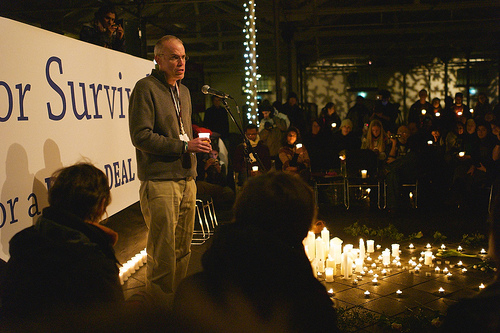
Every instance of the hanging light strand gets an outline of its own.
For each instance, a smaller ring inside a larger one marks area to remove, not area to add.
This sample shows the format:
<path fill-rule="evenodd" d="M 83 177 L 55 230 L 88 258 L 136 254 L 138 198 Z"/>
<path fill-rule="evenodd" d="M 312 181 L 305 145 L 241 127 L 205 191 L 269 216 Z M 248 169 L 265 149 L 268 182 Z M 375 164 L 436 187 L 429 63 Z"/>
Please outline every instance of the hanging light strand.
<path fill-rule="evenodd" d="M 243 4 L 245 11 L 245 27 L 243 30 L 245 37 L 244 45 L 245 49 L 244 58 L 245 56 L 245 86 L 244 91 L 246 95 L 246 116 L 250 123 L 257 123 L 257 108 L 258 104 L 257 95 L 257 81 L 260 76 L 257 73 L 258 68 L 257 63 L 257 57 L 256 48 L 257 44 L 256 39 L 256 33 L 257 31 L 255 27 L 255 4 L 254 0 L 251 0 Z"/>

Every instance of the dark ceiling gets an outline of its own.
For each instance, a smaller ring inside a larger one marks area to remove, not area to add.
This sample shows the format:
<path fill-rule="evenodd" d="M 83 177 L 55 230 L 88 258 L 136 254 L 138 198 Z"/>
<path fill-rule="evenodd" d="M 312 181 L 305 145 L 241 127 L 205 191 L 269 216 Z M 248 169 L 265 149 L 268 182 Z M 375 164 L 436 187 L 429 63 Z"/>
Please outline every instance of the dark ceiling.
<path fill-rule="evenodd" d="M 457 57 L 487 58 L 499 61 L 500 0 L 395 0 L 375 1 L 315 0 L 256 0 L 257 34 L 260 73 L 270 75 L 276 71 L 278 59 L 280 71 L 287 71 L 290 60 L 306 66 L 320 59 L 336 62 L 362 63 L 370 60 L 379 65 L 396 64 L 408 66 L 430 62 L 434 58 L 447 59 Z M 118 17 L 145 26 L 147 45 L 143 44 L 142 53 L 152 59 L 153 44 L 164 34 L 175 34 L 185 42 L 187 52 L 196 63 L 201 64 L 206 72 L 216 72 L 243 71 L 244 15 L 243 0 L 187 0 L 183 1 L 155 0 L 115 0 Z M 82 25 L 93 18 L 93 13 L 102 5 L 104 1 L 84 0 L 4 1 L 0 5 L 0 15 L 77 38 Z M 278 40 L 275 35 L 275 26 L 279 29 Z M 275 25 L 275 16 L 279 21 Z"/>

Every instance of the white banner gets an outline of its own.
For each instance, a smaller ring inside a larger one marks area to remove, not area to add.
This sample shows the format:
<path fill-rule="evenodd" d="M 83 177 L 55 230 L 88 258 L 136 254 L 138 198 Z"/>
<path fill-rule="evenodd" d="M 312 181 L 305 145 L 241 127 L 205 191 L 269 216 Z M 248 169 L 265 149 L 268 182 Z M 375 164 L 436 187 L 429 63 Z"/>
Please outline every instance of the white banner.
<path fill-rule="evenodd" d="M 128 126 L 128 103 L 130 94 L 136 82 L 150 73 L 153 66 L 152 62 L 53 33 L 4 18 L 0 18 L 0 43 L 2 47 L 0 66 L 0 182 L 1 186 L 0 209 L 0 258 L 8 260 L 8 242 L 15 233 L 33 224 L 40 214 L 42 209 L 48 205 L 46 179 L 57 169 L 85 160 L 92 162 L 109 176 L 113 204 L 108 208 L 109 216 L 137 201 L 139 182 L 137 178 L 135 152 L 130 140 Z"/>

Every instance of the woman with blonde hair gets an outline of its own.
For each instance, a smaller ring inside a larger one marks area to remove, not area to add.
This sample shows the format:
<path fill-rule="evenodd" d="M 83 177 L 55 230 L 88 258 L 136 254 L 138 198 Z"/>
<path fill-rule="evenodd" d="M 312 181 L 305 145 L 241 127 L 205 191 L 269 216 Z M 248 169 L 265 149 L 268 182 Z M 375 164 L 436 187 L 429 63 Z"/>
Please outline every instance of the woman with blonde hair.
<path fill-rule="evenodd" d="M 383 127 L 382 123 L 379 120 L 375 119 L 370 122 L 367 134 L 362 140 L 361 149 L 369 149 L 373 151 L 377 154 L 379 160 L 385 160 L 387 156 L 386 153 L 386 144 L 388 140 L 388 136 Z"/>

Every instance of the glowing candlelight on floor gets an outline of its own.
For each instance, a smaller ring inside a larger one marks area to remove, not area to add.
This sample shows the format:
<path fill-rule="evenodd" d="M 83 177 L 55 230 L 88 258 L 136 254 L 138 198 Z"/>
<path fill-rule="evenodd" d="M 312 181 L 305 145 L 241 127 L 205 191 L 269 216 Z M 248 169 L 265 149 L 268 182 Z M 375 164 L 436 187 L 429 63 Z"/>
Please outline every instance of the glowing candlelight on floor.
<path fill-rule="evenodd" d="M 374 240 L 367 240 L 366 242 L 367 248 L 367 252 L 369 253 L 373 253 L 374 251 Z"/>
<path fill-rule="evenodd" d="M 482 254 L 486 254 L 486 252 L 484 248 L 482 248 L 480 252 Z"/>
<path fill-rule="evenodd" d="M 377 277 L 376 279 L 375 277 L 372 281 L 373 285 L 377 285 L 378 283 Z"/>
<path fill-rule="evenodd" d="M 447 273 L 449 274 L 446 274 L 448 280 L 450 280 L 452 276 L 452 273 Z"/>
<path fill-rule="evenodd" d="M 367 178 L 367 170 L 361 170 L 361 177 L 363 178 Z"/>
<path fill-rule="evenodd" d="M 364 295 L 367 299 L 368 298 L 370 297 L 370 293 L 367 289 L 364 293 Z"/>
<path fill-rule="evenodd" d="M 432 140 L 428 140 L 427 143 L 428 145 L 432 145 L 433 143 L 433 141 Z"/>
<path fill-rule="evenodd" d="M 332 267 L 326 267 L 325 270 L 325 281 L 328 282 L 334 282 L 334 275 L 333 273 L 334 271 Z"/>
<path fill-rule="evenodd" d="M 402 295 L 402 291 L 398 289 L 396 292 L 396 294 L 398 297 Z"/>
<path fill-rule="evenodd" d="M 440 267 L 436 267 L 435 269 L 435 273 L 438 274 L 440 273 Z"/>
<path fill-rule="evenodd" d="M 357 285 L 358 284 L 358 280 L 357 279 L 353 279 L 352 283 L 353 285 Z"/>
<path fill-rule="evenodd" d="M 426 251 L 424 259 L 424 264 L 427 265 L 431 265 L 432 263 L 432 252 L 430 251 Z"/>
<path fill-rule="evenodd" d="M 377 250 L 380 250 L 381 246 L 382 245 L 378 244 L 376 246 Z"/>
<path fill-rule="evenodd" d="M 479 289 L 480 291 L 484 289 L 485 287 L 485 286 L 482 282 L 479 286 Z"/>
<path fill-rule="evenodd" d="M 198 133 L 198 137 L 204 139 L 206 139 L 202 141 L 208 141 L 209 138 L 210 140 L 210 133 Z"/>
<path fill-rule="evenodd" d="M 447 267 L 446 266 L 443 270 L 443 274 L 447 274 L 449 271 Z"/>
<path fill-rule="evenodd" d="M 459 245 L 457 249 L 459 252 L 463 251 L 463 248 L 460 246 Z"/>
<path fill-rule="evenodd" d="M 380 272 L 384 275 L 388 274 L 387 273 L 387 270 L 385 269 L 384 269 Z"/>
<path fill-rule="evenodd" d="M 414 247 L 413 243 L 410 243 L 409 245 L 409 249 L 413 250 L 414 248 Z"/>
<path fill-rule="evenodd" d="M 441 246 L 442 251 L 443 250 L 447 249 L 446 248 L 446 247 L 443 243 Z"/>
<path fill-rule="evenodd" d="M 440 287 L 438 291 L 440 294 L 444 294 L 445 292 L 444 288 L 442 287 Z"/>
<path fill-rule="evenodd" d="M 414 269 L 414 271 L 417 275 L 420 271 L 420 269 L 417 265 Z"/>
<path fill-rule="evenodd" d="M 465 156 L 465 152 L 461 151 L 463 152 L 460 152 L 458 153 L 459 157 L 464 157 Z"/>
<path fill-rule="evenodd" d="M 252 166 L 252 171 L 256 172 L 260 169 L 259 168 L 258 166 Z"/>
<path fill-rule="evenodd" d="M 429 242 L 426 246 L 427 249 L 430 249 L 432 247 L 430 243 Z"/>
<path fill-rule="evenodd" d="M 330 289 L 327 291 L 329 295 L 333 295 L 334 293 L 333 289 Z"/>
<path fill-rule="evenodd" d="M 398 244 L 393 244 L 391 245 L 392 253 L 391 252 L 392 256 L 393 257 L 398 257 L 399 255 L 399 251 L 400 245 Z"/>
<path fill-rule="evenodd" d="M 467 271 L 467 269 L 466 268 L 462 268 L 461 272 L 463 273 L 461 274 L 465 274 Z"/>
<path fill-rule="evenodd" d="M 458 268 L 459 267 L 463 266 L 463 262 L 461 261 L 460 260 L 457 264 Z"/>
<path fill-rule="evenodd" d="M 369 270 L 368 273 L 370 275 L 374 274 L 373 273 L 373 270 Z"/>

